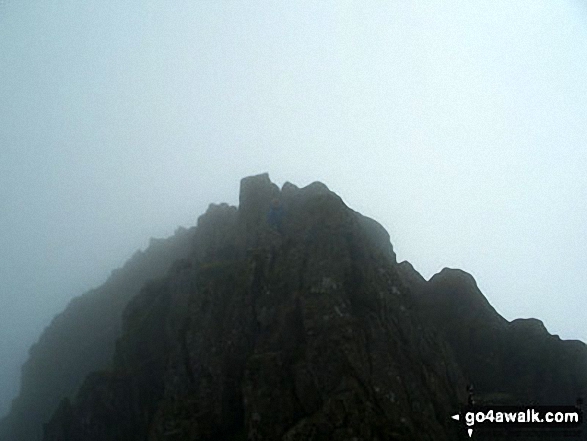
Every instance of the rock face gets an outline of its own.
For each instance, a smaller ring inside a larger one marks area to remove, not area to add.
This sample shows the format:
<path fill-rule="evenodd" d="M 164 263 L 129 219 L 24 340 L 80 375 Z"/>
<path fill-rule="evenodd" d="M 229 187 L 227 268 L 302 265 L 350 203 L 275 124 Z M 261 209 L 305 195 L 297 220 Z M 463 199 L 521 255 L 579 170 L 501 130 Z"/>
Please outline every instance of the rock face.
<path fill-rule="evenodd" d="M 5 441 L 31 441 L 43 439 L 43 423 L 48 421 L 63 397 L 73 397 L 86 376 L 92 371 L 108 367 L 112 360 L 116 340 L 121 334 L 122 311 L 130 299 L 134 297 L 147 280 L 164 276 L 173 262 L 191 253 L 193 230 L 179 229 L 173 237 L 163 240 L 152 239 L 150 246 L 143 252 L 138 252 L 120 269 L 115 271 L 104 285 L 72 300 L 65 310 L 57 316 L 45 330 L 37 343 L 31 348 L 29 358 L 23 367 L 20 394 L 13 402 L 10 413 L 0 422 L 0 440 Z"/>
<path fill-rule="evenodd" d="M 470 439 L 450 417 L 468 402 L 467 384 L 473 383 L 478 403 L 572 404 L 587 391 L 587 350 L 584 344 L 549 335 L 538 319 L 506 321 L 489 304 L 470 275 L 462 271 L 445 269 L 426 282 L 407 262 L 398 264 L 386 231 L 378 223 L 351 210 L 323 184 L 317 182 L 301 189 L 287 182 L 280 190 L 266 174 L 242 179 L 238 209 L 224 204 L 210 206 L 188 239 L 193 248 L 180 259 L 170 257 L 163 276 L 144 284 L 139 294 L 116 300 L 126 304 L 112 365 L 101 364 L 86 379 L 73 400 L 69 391 L 44 429 L 45 441 L 152 440 L 443 440 Z M 284 213 L 279 229 L 266 221 L 273 199 L 278 199 Z M 552 439 L 549 434 L 534 439 Z"/>
<path fill-rule="evenodd" d="M 499 315 L 491 306 L 479 290 L 472 276 L 460 270 L 444 269 L 426 282 L 406 261 L 398 265 L 403 278 L 411 289 L 423 319 L 437 328 L 452 348 L 466 377 L 474 386 L 476 402 L 481 403 L 501 404 L 574 405 L 577 399 L 587 397 L 587 349 L 584 343 L 577 341 L 563 341 L 557 336 L 550 335 L 539 319 L 519 319 L 509 322 Z"/>
<path fill-rule="evenodd" d="M 118 341 L 113 369 L 90 375 L 73 403 L 65 399 L 46 428 L 45 440 L 356 440 L 453 440 L 462 435 L 447 417 L 466 401 L 465 381 L 447 345 L 421 322 L 410 293 L 400 277 L 387 232 L 378 224 L 347 208 L 340 198 L 318 182 L 300 190 L 289 183 L 280 191 L 265 174 L 242 180 L 239 208 L 213 204 L 199 220 L 194 239 L 196 251 L 190 258 L 176 264 L 166 277 L 145 286 L 124 311 L 123 335 Z M 272 198 L 279 198 L 285 210 L 282 234 L 272 230 L 265 220 Z"/>

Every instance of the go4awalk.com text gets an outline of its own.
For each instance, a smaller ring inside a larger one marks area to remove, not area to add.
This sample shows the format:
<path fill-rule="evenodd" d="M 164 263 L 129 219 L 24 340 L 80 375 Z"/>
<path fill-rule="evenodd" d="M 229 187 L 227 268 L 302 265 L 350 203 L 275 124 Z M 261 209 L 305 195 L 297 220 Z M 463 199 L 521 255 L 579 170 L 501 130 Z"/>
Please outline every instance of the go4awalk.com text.
<path fill-rule="evenodd" d="M 550 430 L 576 434 L 580 431 L 583 419 L 581 408 L 577 406 L 467 406 L 459 413 L 452 415 L 452 418 L 464 426 L 471 438 L 474 431 L 498 430 L 503 431 L 535 431 Z"/>

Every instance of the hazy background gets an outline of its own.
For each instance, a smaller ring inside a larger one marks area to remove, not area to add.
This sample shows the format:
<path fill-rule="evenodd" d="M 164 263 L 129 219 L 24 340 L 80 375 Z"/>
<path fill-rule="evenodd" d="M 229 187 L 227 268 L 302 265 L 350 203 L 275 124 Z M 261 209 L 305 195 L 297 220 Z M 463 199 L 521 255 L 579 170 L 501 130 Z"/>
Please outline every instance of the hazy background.
<path fill-rule="evenodd" d="M 287 180 L 302 186 L 316 180 L 323 181 L 353 208 L 380 221 L 390 233 L 399 260 L 407 259 L 427 278 L 445 266 L 462 268 L 473 274 L 488 299 L 505 318 L 540 317 L 550 332 L 569 338 L 587 340 L 587 205 L 587 8 L 580 1 L 443 1 L 442 6 L 426 1 L 362 2 L 176 1 L 0 0 L 0 414 L 7 412 L 10 399 L 17 393 L 19 368 L 40 332 L 72 297 L 102 283 L 110 273 L 153 237 L 168 237 L 179 225 L 192 226 L 210 202 L 238 203 L 238 184 L 241 177 L 267 171 L 279 186 Z"/>

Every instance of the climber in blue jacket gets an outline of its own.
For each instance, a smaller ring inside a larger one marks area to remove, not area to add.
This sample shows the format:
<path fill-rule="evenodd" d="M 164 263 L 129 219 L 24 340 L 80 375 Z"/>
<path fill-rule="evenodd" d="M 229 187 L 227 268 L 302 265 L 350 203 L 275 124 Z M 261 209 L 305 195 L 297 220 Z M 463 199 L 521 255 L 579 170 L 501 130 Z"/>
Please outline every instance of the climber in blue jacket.
<path fill-rule="evenodd" d="M 273 199 L 271 203 L 267 217 L 267 221 L 270 227 L 280 233 L 282 233 L 282 222 L 285 212 L 281 203 L 278 199 Z"/>

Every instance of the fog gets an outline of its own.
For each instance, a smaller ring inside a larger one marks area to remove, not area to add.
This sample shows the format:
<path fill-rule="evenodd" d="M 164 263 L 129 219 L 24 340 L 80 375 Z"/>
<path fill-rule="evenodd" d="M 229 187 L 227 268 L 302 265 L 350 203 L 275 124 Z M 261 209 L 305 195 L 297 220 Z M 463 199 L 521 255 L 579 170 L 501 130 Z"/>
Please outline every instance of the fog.
<path fill-rule="evenodd" d="M 6 412 L 19 387 L 19 370 L 32 343 L 71 298 L 103 283 L 111 272 L 153 237 L 168 237 L 179 225 L 192 226 L 211 201 L 237 204 L 240 178 L 267 171 L 279 186 L 287 180 L 301 186 L 320 179 L 352 208 L 378 220 L 389 232 L 399 260 L 409 260 L 426 279 L 444 267 L 461 268 L 471 273 L 490 302 L 505 318 L 536 317 L 561 338 L 587 340 L 587 205 L 587 10 L 580 1 L 451 1 L 344 2 L 128 1 L 0 1 L 0 393 L 0 415 Z"/>

